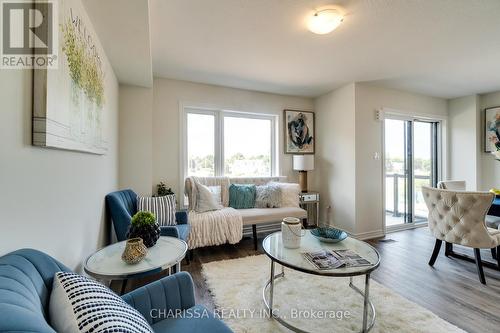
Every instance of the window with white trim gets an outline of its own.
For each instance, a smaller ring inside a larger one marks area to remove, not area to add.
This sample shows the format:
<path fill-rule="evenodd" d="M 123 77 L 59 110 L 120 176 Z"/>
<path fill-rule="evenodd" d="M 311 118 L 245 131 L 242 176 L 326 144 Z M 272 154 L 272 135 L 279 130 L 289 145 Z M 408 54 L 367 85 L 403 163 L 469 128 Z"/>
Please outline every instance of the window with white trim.
<path fill-rule="evenodd" d="M 193 108 L 184 108 L 184 122 L 183 167 L 184 177 L 193 176 L 214 176 L 247 177 L 272 176 L 277 174 L 276 145 L 277 139 L 276 116 L 220 110 Z"/>

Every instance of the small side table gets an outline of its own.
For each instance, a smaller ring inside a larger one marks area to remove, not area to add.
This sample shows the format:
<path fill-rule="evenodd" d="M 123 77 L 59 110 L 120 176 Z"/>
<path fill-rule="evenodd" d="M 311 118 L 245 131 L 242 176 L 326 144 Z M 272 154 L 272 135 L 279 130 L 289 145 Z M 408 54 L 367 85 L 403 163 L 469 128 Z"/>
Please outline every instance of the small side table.
<path fill-rule="evenodd" d="M 318 226 L 319 216 L 319 208 L 320 196 L 318 192 L 314 191 L 310 191 L 306 192 L 302 192 L 300 195 L 300 207 L 307 211 L 307 218 L 303 222 L 304 228 L 314 228 Z"/>
<path fill-rule="evenodd" d="M 153 247 L 149 248 L 146 257 L 140 262 L 136 264 L 127 264 L 120 258 L 125 248 L 126 241 L 119 242 L 105 247 L 99 250 L 87 258 L 84 263 L 84 271 L 91 276 L 99 280 L 122 280 L 121 294 L 124 293 L 128 279 L 138 278 L 161 272 L 176 265 L 176 271 L 181 271 L 180 263 L 185 256 L 188 248 L 186 242 L 175 237 L 161 236 Z"/>

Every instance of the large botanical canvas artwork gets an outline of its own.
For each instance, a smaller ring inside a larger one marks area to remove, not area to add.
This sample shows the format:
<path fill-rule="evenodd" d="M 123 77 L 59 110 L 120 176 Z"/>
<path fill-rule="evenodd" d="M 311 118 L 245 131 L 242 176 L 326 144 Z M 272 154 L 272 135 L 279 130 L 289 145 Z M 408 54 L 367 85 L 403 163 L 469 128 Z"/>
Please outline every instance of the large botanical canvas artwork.
<path fill-rule="evenodd" d="M 291 110 L 284 110 L 284 130 L 285 136 L 284 140 L 285 144 L 285 153 L 290 154 L 314 154 L 315 135 L 314 112 Z"/>
<path fill-rule="evenodd" d="M 492 107 L 494 108 L 489 108 L 485 110 L 485 135 L 486 133 L 485 142 L 485 152 L 489 152 L 494 153 L 500 155 L 500 107 Z"/>
<path fill-rule="evenodd" d="M 35 70 L 34 86 L 33 145 L 78 151 L 99 154 L 105 154 L 107 150 L 104 129 L 105 114 L 107 110 L 107 94 L 106 77 L 108 62 L 96 34 L 80 0 L 60 0 L 59 5 L 58 21 L 59 25 L 58 35 L 59 41 L 59 57 L 58 69 L 45 69 Z"/>

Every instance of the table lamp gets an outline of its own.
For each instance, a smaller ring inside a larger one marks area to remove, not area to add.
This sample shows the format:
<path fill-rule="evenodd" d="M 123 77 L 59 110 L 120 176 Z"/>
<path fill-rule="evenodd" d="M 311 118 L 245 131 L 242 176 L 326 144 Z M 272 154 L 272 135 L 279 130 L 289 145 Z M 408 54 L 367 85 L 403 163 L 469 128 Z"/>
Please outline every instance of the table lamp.
<path fill-rule="evenodd" d="M 293 155 L 293 169 L 299 171 L 299 182 L 302 192 L 307 192 L 307 171 L 314 170 L 314 155 Z"/>

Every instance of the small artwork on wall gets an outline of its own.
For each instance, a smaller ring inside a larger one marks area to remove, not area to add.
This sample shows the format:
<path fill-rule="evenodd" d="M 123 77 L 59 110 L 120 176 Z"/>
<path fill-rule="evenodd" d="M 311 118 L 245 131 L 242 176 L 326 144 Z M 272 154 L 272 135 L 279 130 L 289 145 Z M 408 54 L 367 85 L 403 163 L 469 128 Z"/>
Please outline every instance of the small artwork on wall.
<path fill-rule="evenodd" d="M 500 107 L 494 107 L 485 109 L 485 152 L 491 153 L 492 152 L 500 151 Z"/>
<path fill-rule="evenodd" d="M 284 132 L 285 136 L 284 140 L 285 146 L 285 153 L 290 154 L 314 154 L 315 142 L 315 124 L 314 113 L 309 111 L 289 110 L 284 110 Z"/>

